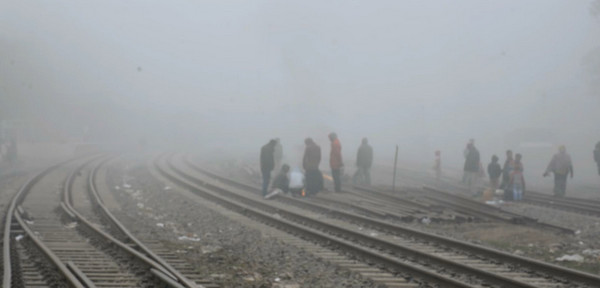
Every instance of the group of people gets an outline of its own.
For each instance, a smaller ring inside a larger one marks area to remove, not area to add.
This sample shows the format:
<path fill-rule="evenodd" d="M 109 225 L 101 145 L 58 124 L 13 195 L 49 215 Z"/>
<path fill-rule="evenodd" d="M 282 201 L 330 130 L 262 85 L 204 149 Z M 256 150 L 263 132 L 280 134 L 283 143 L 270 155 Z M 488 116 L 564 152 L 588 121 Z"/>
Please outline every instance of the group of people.
<path fill-rule="evenodd" d="M 494 191 L 499 188 L 504 190 L 504 200 L 513 200 L 517 201 L 522 199 L 523 193 L 525 189 L 524 167 L 522 161 L 522 154 L 517 153 L 513 160 L 513 152 L 510 150 L 506 150 L 506 159 L 502 168 L 498 162 L 499 158 L 495 155 L 492 156 L 491 163 L 489 163 L 487 168 L 490 181 L 490 188 Z M 500 182 L 500 177 L 503 180 Z"/>
<path fill-rule="evenodd" d="M 321 149 L 312 138 L 306 138 L 302 166 L 304 173 L 299 169 L 295 168 L 290 171 L 290 165 L 284 164 L 279 168 L 277 163 L 281 163 L 282 155 L 282 148 L 279 139 L 275 139 L 271 140 L 261 148 L 260 157 L 260 162 L 262 177 L 262 193 L 263 197 L 267 196 L 268 192 L 278 190 L 286 193 L 290 192 L 294 196 L 311 196 L 315 195 L 324 188 L 324 184 L 323 175 L 319 168 L 321 160 Z M 341 143 L 336 133 L 330 133 L 328 137 L 331 143 L 330 157 L 329 162 L 334 185 L 334 192 L 341 192 L 341 187 L 344 164 L 342 156 L 342 148 Z M 355 184 L 370 185 L 370 170 L 373 159 L 373 150 L 365 137 L 357 153 L 357 170 L 353 178 Z M 269 188 L 271 175 L 273 169 L 280 170 Z"/>
<path fill-rule="evenodd" d="M 522 161 L 522 155 L 518 153 L 513 156 L 512 150 L 506 150 L 506 159 L 503 166 L 498 163 L 499 159 L 496 155 L 492 156 L 491 161 L 488 165 L 487 170 L 490 182 L 490 188 L 494 191 L 498 189 L 504 190 L 504 200 L 521 200 L 526 189 L 524 173 L 524 167 Z M 543 174 L 544 178 L 550 174 L 554 174 L 554 195 L 558 197 L 564 197 L 566 190 L 567 176 L 573 177 L 574 172 L 570 155 L 566 151 L 566 146 L 560 146 L 558 153 L 554 155 Z M 463 182 L 467 185 L 472 195 L 476 195 L 478 191 L 478 179 L 485 175 L 480 160 L 480 154 L 476 147 L 473 139 L 471 139 L 464 150 L 465 161 L 464 166 Z M 600 171 L 600 143 L 597 144 L 594 154 Z M 439 166 L 439 151 L 436 151 L 436 166 Z"/>

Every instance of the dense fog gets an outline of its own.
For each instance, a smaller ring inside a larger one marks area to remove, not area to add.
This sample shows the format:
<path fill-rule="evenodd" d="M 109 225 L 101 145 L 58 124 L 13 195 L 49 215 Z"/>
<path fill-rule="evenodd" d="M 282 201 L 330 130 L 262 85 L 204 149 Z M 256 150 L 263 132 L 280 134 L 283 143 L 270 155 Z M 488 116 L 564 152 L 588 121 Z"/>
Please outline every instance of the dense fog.
<path fill-rule="evenodd" d="M 271 138 L 280 137 L 289 162 L 299 159 L 305 137 L 312 137 L 329 153 L 328 132 L 336 131 L 342 143 L 346 165 L 351 167 L 362 137 L 368 137 L 375 151 L 376 164 L 392 166 L 395 146 L 400 147 L 400 165 L 421 168 L 432 166 L 434 150 L 442 150 L 443 168 L 462 168 L 462 151 L 469 138 L 474 138 L 485 166 L 493 153 L 503 159 L 506 148 L 522 153 L 527 177 L 540 178 L 546 164 L 562 143 L 574 159 L 575 180 L 581 184 L 600 183 L 591 152 L 600 138 L 600 0 L 465 1 L 49 1 L 13 0 L 0 3 L 0 120 L 22 123 L 20 142 L 87 142 L 133 150 L 142 142 L 155 149 L 171 150 L 182 149 L 194 153 L 258 159 L 259 148 Z"/>

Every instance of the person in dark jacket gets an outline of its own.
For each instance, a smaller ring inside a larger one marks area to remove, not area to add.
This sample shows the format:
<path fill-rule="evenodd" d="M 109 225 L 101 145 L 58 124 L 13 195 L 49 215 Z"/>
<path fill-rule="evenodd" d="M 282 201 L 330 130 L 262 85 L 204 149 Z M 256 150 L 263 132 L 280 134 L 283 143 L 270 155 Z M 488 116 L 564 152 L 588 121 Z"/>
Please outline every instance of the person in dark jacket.
<path fill-rule="evenodd" d="M 503 166 L 502 175 L 502 181 L 500 187 L 502 189 L 505 191 L 504 196 L 504 200 L 512 200 L 513 191 L 509 184 L 510 180 L 510 176 L 514 167 L 514 164 L 513 153 L 511 150 L 507 150 L 506 153 L 506 159 Z"/>
<path fill-rule="evenodd" d="M 319 166 L 321 159 L 321 149 L 310 137 L 304 140 L 306 146 L 303 158 L 303 167 L 305 171 L 305 179 L 306 185 L 305 189 L 308 196 L 312 196 L 322 190 L 323 186 L 323 177 L 321 171 L 319 170 Z"/>
<path fill-rule="evenodd" d="M 487 169 L 490 180 L 490 186 L 493 192 L 494 191 L 498 188 L 499 183 L 499 179 L 502 173 L 502 169 L 499 163 L 498 162 L 499 158 L 495 155 L 493 155 L 491 161 L 489 164 Z"/>
<path fill-rule="evenodd" d="M 372 147 L 368 143 L 368 139 L 363 137 L 362 143 L 358 150 L 357 155 L 357 159 L 356 163 L 357 167 L 357 170 L 353 177 L 354 184 L 369 185 L 371 184 L 370 173 L 370 169 L 372 165 L 373 157 L 373 152 Z"/>
<path fill-rule="evenodd" d="M 570 155 L 566 151 L 565 146 L 559 146 L 559 153 L 555 154 L 552 159 L 543 175 L 545 177 L 552 173 L 554 174 L 554 197 L 564 197 L 566 192 L 566 187 L 567 177 L 570 173 L 570 177 L 573 178 L 574 174 L 572 162 Z"/>
<path fill-rule="evenodd" d="M 480 176 L 480 156 L 479 152 L 473 143 L 469 143 L 467 147 L 466 156 L 464 167 L 464 172 L 466 176 L 466 183 L 472 195 L 476 195 L 477 191 L 478 180 Z"/>
<path fill-rule="evenodd" d="M 600 174 L 600 143 L 599 141 L 596 145 L 594 152 L 594 159 L 597 164 L 599 176 Z"/>
<path fill-rule="evenodd" d="M 273 181 L 272 185 L 271 190 L 279 189 L 280 190 L 284 193 L 288 193 L 289 189 L 289 182 L 288 173 L 290 168 L 288 164 L 283 164 L 281 169 L 280 171 Z"/>
<path fill-rule="evenodd" d="M 270 182 L 271 172 L 274 168 L 274 151 L 276 143 L 275 140 L 271 140 L 261 148 L 260 159 L 260 163 L 263 180 L 262 191 L 262 195 L 266 197 L 268 187 Z"/>

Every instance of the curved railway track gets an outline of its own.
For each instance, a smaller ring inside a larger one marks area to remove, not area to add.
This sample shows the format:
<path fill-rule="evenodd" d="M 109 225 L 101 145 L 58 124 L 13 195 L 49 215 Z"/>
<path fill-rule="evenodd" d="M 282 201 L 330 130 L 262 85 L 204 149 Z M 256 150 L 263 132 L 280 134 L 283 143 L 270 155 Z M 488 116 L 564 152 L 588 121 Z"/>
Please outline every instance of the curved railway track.
<path fill-rule="evenodd" d="M 5 218 L 3 257 L 3 287 L 200 287 L 204 286 L 185 276 L 151 249 L 133 236 L 104 206 L 96 188 L 95 177 L 100 166 L 109 159 L 97 157 L 74 160 L 78 164 L 67 176 L 60 191 L 50 191 L 60 185 L 61 175 L 71 163 L 64 163 L 49 168 L 31 178 L 16 194 L 11 202 Z M 80 203 L 75 210 L 73 201 L 74 195 L 78 198 L 88 197 L 87 206 Z M 88 177 L 78 177 L 87 169 Z M 84 196 L 83 190 L 88 190 L 89 194 Z M 86 168 L 96 163 L 92 170 Z M 162 255 L 169 255 L 166 251 Z"/>
<path fill-rule="evenodd" d="M 175 164 L 175 160 L 163 158 L 155 160 L 154 165 L 163 176 L 201 196 L 243 214 L 288 232 L 330 247 L 343 251 L 369 263 L 376 263 L 407 278 L 417 279 L 421 283 L 434 283 L 442 287 L 596 287 L 600 281 L 600 277 L 593 275 L 471 244 L 398 226 L 358 215 L 321 206 L 307 201 L 283 197 L 285 203 L 275 203 L 263 200 L 254 193 L 247 192 L 254 189 L 224 178 L 215 179 L 215 175 L 200 175 L 189 171 L 181 161 Z M 356 224 L 377 229 L 386 234 L 375 236 L 367 234 L 358 230 Z M 326 216 L 337 215 L 327 218 L 307 212 L 327 210 Z"/>

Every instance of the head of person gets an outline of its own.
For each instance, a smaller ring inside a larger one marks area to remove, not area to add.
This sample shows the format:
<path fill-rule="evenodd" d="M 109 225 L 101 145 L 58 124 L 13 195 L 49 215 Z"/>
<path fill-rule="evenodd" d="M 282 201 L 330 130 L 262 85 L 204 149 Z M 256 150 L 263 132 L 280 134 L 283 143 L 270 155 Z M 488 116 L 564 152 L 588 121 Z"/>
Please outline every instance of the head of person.
<path fill-rule="evenodd" d="M 596 150 L 600 150 L 600 140 L 596 145 Z"/>
<path fill-rule="evenodd" d="M 307 146 L 313 144 L 314 142 L 312 138 L 306 138 L 304 142 L 305 142 L 305 146 L 306 144 Z"/>
<path fill-rule="evenodd" d="M 507 150 L 506 153 L 507 159 L 512 159 L 513 153 L 511 150 Z"/>
<path fill-rule="evenodd" d="M 472 138 L 471 138 L 468 143 L 469 145 L 474 146 L 475 144 L 475 140 Z"/>
<path fill-rule="evenodd" d="M 288 173 L 290 169 L 290 166 L 288 164 L 284 164 L 281 169 L 282 172 L 284 173 Z"/>
<path fill-rule="evenodd" d="M 499 158 L 495 155 L 493 155 L 491 159 L 492 162 L 494 163 L 498 162 Z"/>
<path fill-rule="evenodd" d="M 366 137 L 362 139 L 362 143 L 363 145 L 367 145 L 368 144 L 368 140 Z"/>
<path fill-rule="evenodd" d="M 441 151 L 440 150 L 436 150 L 438 151 L 435 151 L 435 156 L 440 156 L 441 155 Z"/>
<path fill-rule="evenodd" d="M 519 153 L 518 152 L 515 156 L 515 160 L 519 162 L 521 161 L 522 157 L 523 156 Z"/>
<path fill-rule="evenodd" d="M 337 139 L 337 134 L 333 132 L 328 135 L 328 136 L 331 142 L 332 141 L 333 141 Z"/>
<path fill-rule="evenodd" d="M 566 147 L 564 145 L 560 145 L 562 146 L 559 146 L 559 152 L 562 153 L 566 153 Z"/>
<path fill-rule="evenodd" d="M 280 138 L 276 138 L 274 139 L 276 143 L 280 143 Z"/>
<path fill-rule="evenodd" d="M 275 139 L 271 139 L 268 144 L 271 146 L 275 146 L 277 142 Z"/>

